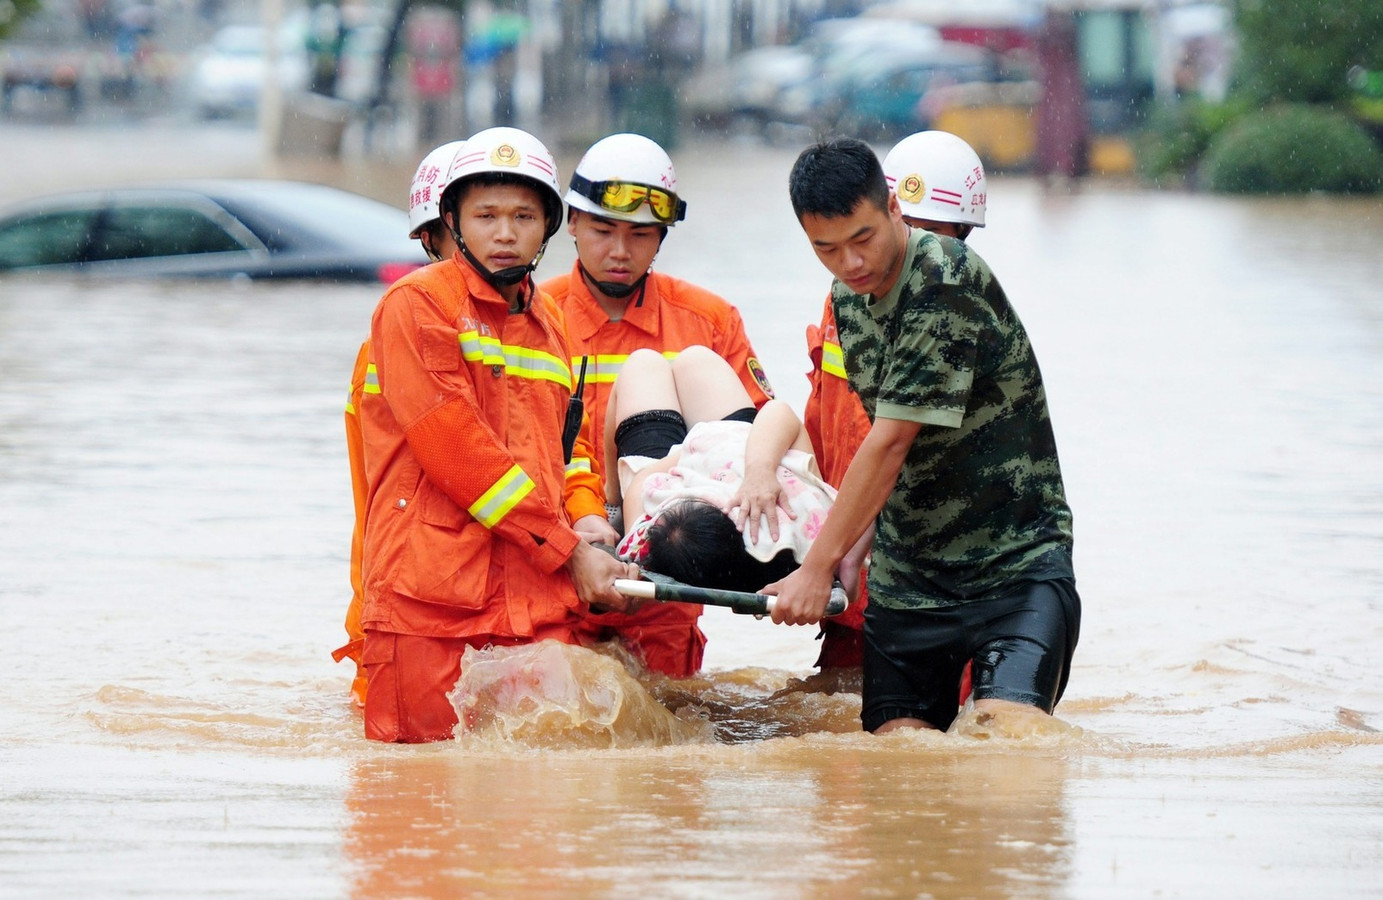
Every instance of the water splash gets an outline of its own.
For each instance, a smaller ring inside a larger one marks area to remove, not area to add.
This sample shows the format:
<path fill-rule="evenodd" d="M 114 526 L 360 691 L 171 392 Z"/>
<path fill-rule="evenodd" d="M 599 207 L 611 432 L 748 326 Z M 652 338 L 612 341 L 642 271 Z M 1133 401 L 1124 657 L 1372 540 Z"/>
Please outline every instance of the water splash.
<path fill-rule="evenodd" d="M 468 648 L 461 660 L 462 674 L 451 696 L 458 715 L 457 739 L 473 745 L 568 749 L 656 747 L 713 740 L 713 731 L 706 721 L 695 715 L 678 715 L 661 705 L 631 672 L 630 661 L 620 659 L 613 647 L 597 650 L 545 641 L 517 647 Z"/>

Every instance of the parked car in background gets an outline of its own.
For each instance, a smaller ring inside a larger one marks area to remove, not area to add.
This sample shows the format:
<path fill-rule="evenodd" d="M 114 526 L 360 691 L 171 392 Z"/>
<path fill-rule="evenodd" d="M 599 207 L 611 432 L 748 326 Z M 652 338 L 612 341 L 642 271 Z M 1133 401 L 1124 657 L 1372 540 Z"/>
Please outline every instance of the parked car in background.
<path fill-rule="evenodd" d="M 803 82 L 813 74 L 813 59 L 808 50 L 794 45 L 768 45 L 748 50 L 727 60 L 725 64 L 706 68 L 691 79 L 682 91 L 682 108 L 693 122 L 704 127 L 731 129 L 746 124 L 760 131 L 771 121 L 778 96 L 783 90 Z"/>
<path fill-rule="evenodd" d="M 105 278 L 214 277 L 287 278 L 389 283 L 427 261 L 417 241 L 408 238 L 408 219 L 405 211 L 357 194 L 322 185 L 283 181 L 223 179 L 68 193 L 34 199 L 0 212 L 0 273 L 59 273 Z"/>
<path fill-rule="evenodd" d="M 856 18 L 822 20 L 814 25 L 811 33 L 799 46 L 812 59 L 808 76 L 786 86 L 774 96 L 770 117 L 777 122 L 814 128 L 829 127 L 835 111 L 825 118 L 822 113 L 823 107 L 831 106 L 840 94 L 844 83 L 860 63 L 882 56 L 894 57 L 900 52 L 920 53 L 941 43 L 940 33 L 936 29 L 910 21 Z"/>
<path fill-rule="evenodd" d="M 893 47 L 858 58 L 838 73 L 816 109 L 819 126 L 871 140 L 895 140 L 913 132 L 930 128 L 936 111 L 935 100 L 937 93 L 960 84 L 995 82 L 998 77 L 995 61 L 989 51 L 970 44 L 944 41 L 925 47 Z"/>
<path fill-rule="evenodd" d="M 379 58 L 388 35 L 381 10 L 375 7 L 352 7 L 350 16 L 326 22 L 322 19 L 335 15 L 330 4 L 321 4 L 311 12 L 299 9 L 285 17 L 277 31 L 277 85 L 285 95 L 313 89 L 313 45 L 339 37 L 337 69 L 331 95 L 358 104 L 370 98 L 378 74 Z M 269 75 L 269 30 L 259 24 L 232 24 L 220 28 L 208 43 L 194 52 L 187 85 L 193 107 L 202 118 L 249 116 L 256 112 Z"/>
<path fill-rule="evenodd" d="M 227 25 L 218 30 L 207 45 L 196 52 L 188 80 L 188 87 L 195 110 L 203 119 L 255 114 L 269 74 L 269 31 L 259 24 Z M 277 75 L 279 88 L 286 93 L 307 89 L 309 70 L 303 31 L 284 27 L 279 33 L 277 51 Z"/>
<path fill-rule="evenodd" d="M 83 105 L 89 58 L 93 48 L 73 7 L 53 3 L 46 4 L 19 24 L 14 34 L 0 43 L 0 112 L 8 114 L 23 108 L 47 112 L 76 113 Z"/>

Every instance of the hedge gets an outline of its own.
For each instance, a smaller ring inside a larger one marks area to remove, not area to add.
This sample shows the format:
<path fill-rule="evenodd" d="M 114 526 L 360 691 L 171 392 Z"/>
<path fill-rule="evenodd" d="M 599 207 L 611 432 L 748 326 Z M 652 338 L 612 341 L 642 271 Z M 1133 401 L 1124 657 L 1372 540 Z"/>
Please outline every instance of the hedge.
<path fill-rule="evenodd" d="M 1213 138 L 1203 158 L 1200 173 L 1208 189 L 1229 193 L 1288 194 L 1318 191 L 1337 193 L 1376 193 L 1383 189 L 1383 152 L 1367 132 L 1346 115 L 1326 106 L 1284 105 L 1244 115 Z"/>

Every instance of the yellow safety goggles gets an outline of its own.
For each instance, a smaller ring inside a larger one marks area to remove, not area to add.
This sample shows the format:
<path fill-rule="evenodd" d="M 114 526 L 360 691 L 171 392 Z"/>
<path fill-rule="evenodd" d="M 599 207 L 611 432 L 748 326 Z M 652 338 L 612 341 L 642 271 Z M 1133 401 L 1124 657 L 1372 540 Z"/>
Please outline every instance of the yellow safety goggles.
<path fill-rule="evenodd" d="M 614 180 L 593 182 L 577 174 L 573 174 L 570 185 L 572 190 L 595 203 L 603 209 L 618 213 L 631 213 L 646 203 L 655 219 L 661 224 L 670 225 L 685 218 L 686 203 L 674 193 L 664 188 L 639 183 Z"/>

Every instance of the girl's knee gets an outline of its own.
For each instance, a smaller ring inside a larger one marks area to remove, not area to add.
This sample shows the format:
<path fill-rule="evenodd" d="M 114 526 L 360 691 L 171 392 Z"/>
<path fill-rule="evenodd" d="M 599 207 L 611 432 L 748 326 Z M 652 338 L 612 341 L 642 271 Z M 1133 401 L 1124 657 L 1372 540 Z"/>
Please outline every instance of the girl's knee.
<path fill-rule="evenodd" d="M 624 364 L 624 368 L 667 368 L 668 364 L 660 352 L 651 349 L 643 348 L 630 353 Z"/>
<path fill-rule="evenodd" d="M 688 368 L 700 369 L 708 365 L 713 365 L 717 362 L 724 365 L 724 360 L 713 350 L 703 345 L 693 345 L 679 351 L 672 364 L 675 371 Z"/>

